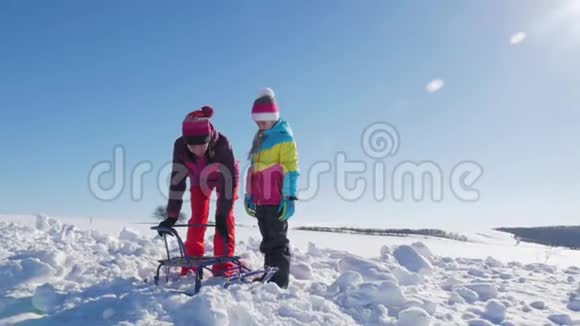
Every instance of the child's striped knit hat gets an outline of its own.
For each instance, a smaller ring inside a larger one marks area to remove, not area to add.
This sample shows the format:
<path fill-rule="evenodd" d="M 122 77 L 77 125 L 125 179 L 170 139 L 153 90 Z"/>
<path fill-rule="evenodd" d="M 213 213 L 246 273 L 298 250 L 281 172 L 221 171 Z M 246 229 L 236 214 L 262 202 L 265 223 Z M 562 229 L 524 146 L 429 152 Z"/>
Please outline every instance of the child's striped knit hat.
<path fill-rule="evenodd" d="M 254 121 L 277 121 L 280 116 L 277 104 L 276 104 L 274 91 L 270 88 L 266 88 L 261 90 L 260 95 L 253 103 L 252 112 L 252 117 Z"/>

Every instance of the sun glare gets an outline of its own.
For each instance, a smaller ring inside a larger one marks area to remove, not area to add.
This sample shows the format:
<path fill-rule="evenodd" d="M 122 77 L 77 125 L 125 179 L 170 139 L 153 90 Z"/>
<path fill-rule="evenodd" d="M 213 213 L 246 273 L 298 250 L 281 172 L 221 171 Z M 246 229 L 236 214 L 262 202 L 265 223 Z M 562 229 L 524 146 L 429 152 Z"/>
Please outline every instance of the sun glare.
<path fill-rule="evenodd" d="M 561 46 L 566 48 L 571 46 L 575 47 L 580 45 L 580 0 L 570 0 L 563 2 L 552 11 L 547 14 L 545 18 L 539 26 L 541 33 L 545 33 L 548 35 L 558 35 L 554 38 Z"/>

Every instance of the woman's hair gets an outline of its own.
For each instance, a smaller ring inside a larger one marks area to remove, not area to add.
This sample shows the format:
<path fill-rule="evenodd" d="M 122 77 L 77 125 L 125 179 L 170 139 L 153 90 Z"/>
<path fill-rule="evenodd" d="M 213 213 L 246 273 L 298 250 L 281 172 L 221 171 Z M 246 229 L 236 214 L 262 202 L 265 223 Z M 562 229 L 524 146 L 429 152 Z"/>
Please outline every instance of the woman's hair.
<path fill-rule="evenodd" d="M 252 146 L 248 155 L 248 160 L 251 160 L 253 155 L 258 152 L 262 142 L 263 132 L 265 131 L 261 130 L 258 130 L 255 135 L 252 142 Z"/>

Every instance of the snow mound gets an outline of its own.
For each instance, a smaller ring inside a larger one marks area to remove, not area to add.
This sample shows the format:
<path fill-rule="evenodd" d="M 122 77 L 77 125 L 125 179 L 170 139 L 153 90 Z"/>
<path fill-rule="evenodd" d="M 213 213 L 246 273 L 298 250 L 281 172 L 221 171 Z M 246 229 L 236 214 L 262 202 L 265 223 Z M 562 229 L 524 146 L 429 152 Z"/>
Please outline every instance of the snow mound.
<path fill-rule="evenodd" d="M 544 302 L 542 301 L 535 301 L 531 303 L 530 302 L 530 306 L 535 309 L 540 310 L 542 310 L 546 309 L 546 306 Z"/>
<path fill-rule="evenodd" d="M 395 249 L 393 254 L 398 263 L 410 271 L 417 273 L 428 272 L 432 270 L 431 264 L 426 258 L 419 254 L 415 248 L 411 246 L 407 245 L 401 245 Z"/>
<path fill-rule="evenodd" d="M 456 288 L 460 286 L 461 286 L 462 282 L 455 277 L 453 276 L 449 276 L 451 277 L 445 277 L 445 278 L 440 284 L 440 286 L 443 290 L 448 291 L 452 291 Z"/>
<path fill-rule="evenodd" d="M 411 307 L 400 312 L 398 317 L 397 326 L 429 326 L 431 321 L 431 316 L 426 312 L 422 309 L 417 307 Z"/>
<path fill-rule="evenodd" d="M 495 298 L 498 296 L 498 292 L 496 287 L 495 284 L 489 283 L 473 283 L 471 284 L 466 284 L 465 286 L 469 289 L 477 293 L 480 300 L 485 301 Z"/>
<path fill-rule="evenodd" d="M 325 297 L 335 303 L 344 312 L 353 317 L 357 324 L 368 325 L 393 325 L 394 321 L 390 316 L 400 311 L 406 300 L 400 287 L 395 283 L 391 281 L 375 282 L 364 282 L 355 286 L 353 285 L 345 286 L 345 280 L 356 278 L 354 271 L 341 276 L 342 279 L 341 284 L 336 284 L 331 287 L 342 287 L 343 291 L 330 291 Z"/>
<path fill-rule="evenodd" d="M 422 242 L 415 242 L 410 245 L 421 255 L 421 256 L 425 258 L 431 263 L 433 263 L 435 259 L 435 257 L 427 245 L 426 245 Z"/>
<path fill-rule="evenodd" d="M 576 275 L 580 275 L 580 268 L 576 266 L 569 266 L 564 272 L 564 273 L 569 274 Z"/>
<path fill-rule="evenodd" d="M 59 220 L 53 219 L 44 214 L 40 214 L 36 216 L 36 222 L 35 226 L 38 231 L 48 231 L 56 229 L 57 230 L 61 228 Z"/>
<path fill-rule="evenodd" d="M 483 315 L 484 318 L 492 322 L 497 324 L 503 322 L 506 316 L 506 308 L 502 303 L 497 300 L 490 300 L 486 305 L 485 311 Z"/>
<path fill-rule="evenodd" d="M 363 279 L 360 273 L 352 271 L 347 271 L 340 275 L 329 288 L 330 291 L 338 293 L 338 292 L 343 291 L 351 287 L 355 287 L 362 283 L 363 283 Z"/>
<path fill-rule="evenodd" d="M 488 274 L 484 271 L 479 268 L 470 268 L 467 273 L 471 276 L 479 277 L 480 278 L 484 278 L 488 277 Z"/>
<path fill-rule="evenodd" d="M 456 289 L 455 288 L 455 292 L 467 302 L 469 303 L 473 303 L 479 299 L 479 294 L 476 292 L 468 288 L 464 287 L 460 287 Z"/>
<path fill-rule="evenodd" d="M 395 283 L 391 281 L 386 281 L 378 283 L 364 283 L 348 288 L 338 294 L 334 301 L 338 303 L 341 306 L 352 308 L 359 308 L 374 305 L 381 305 L 387 307 L 391 311 L 400 311 L 406 300 L 400 287 Z"/>
<path fill-rule="evenodd" d="M 485 261 L 485 264 L 490 267 L 497 268 L 502 267 L 503 265 L 503 263 L 497 259 L 493 258 L 495 257 L 488 256 Z"/>
<path fill-rule="evenodd" d="M 115 314 L 115 310 L 112 308 L 106 308 L 103 312 L 102 316 L 103 320 L 108 320 L 112 318 Z"/>
<path fill-rule="evenodd" d="M 119 237 L 120 240 L 131 241 L 138 241 L 140 240 L 142 236 L 136 231 L 126 227 L 120 232 Z"/>
<path fill-rule="evenodd" d="M 487 320 L 479 319 L 472 319 L 468 321 L 467 325 L 470 326 L 494 326 L 492 323 Z"/>
<path fill-rule="evenodd" d="M 566 314 L 553 314 L 548 316 L 548 319 L 554 323 L 558 325 L 573 325 L 574 323 L 570 315 Z"/>
<path fill-rule="evenodd" d="M 341 259 L 338 263 L 337 268 L 339 272 L 344 273 L 350 271 L 354 271 L 358 273 L 362 276 L 365 281 L 392 281 L 397 282 L 396 278 L 392 275 L 388 267 L 372 261 L 358 257 L 349 255 Z"/>
<path fill-rule="evenodd" d="M 467 301 L 461 296 L 458 293 L 454 292 L 452 293 L 451 293 L 449 298 L 447 302 L 450 305 L 461 304 L 465 304 Z"/>
<path fill-rule="evenodd" d="M 40 311 L 44 313 L 50 313 L 54 312 L 62 301 L 60 295 L 58 295 L 55 289 L 52 285 L 48 284 L 44 284 L 36 289 L 34 294 L 31 300 L 33 306 Z"/>
<path fill-rule="evenodd" d="M 323 250 L 319 249 L 314 242 L 309 242 L 308 245 L 307 253 L 311 256 L 314 257 L 323 257 L 324 255 Z"/>
<path fill-rule="evenodd" d="M 503 280 L 509 280 L 513 278 L 513 275 L 511 273 L 507 272 L 500 272 L 499 277 Z"/>
<path fill-rule="evenodd" d="M 538 263 L 531 263 L 533 264 L 528 264 L 524 266 L 524 270 L 531 271 L 535 273 L 547 273 L 552 274 L 556 273 L 557 269 L 555 266 L 551 266 L 546 264 Z"/>
<path fill-rule="evenodd" d="M 299 262 L 299 263 L 292 264 L 290 270 L 291 273 L 294 277 L 295 278 L 299 280 L 308 280 L 312 279 L 312 267 L 308 264 Z"/>
<path fill-rule="evenodd" d="M 387 246 L 382 246 L 380 250 L 380 255 L 383 260 L 389 259 L 392 253 L 390 248 Z"/>
<path fill-rule="evenodd" d="M 417 298 L 412 298 L 407 300 L 404 304 L 403 306 L 403 310 L 414 307 L 422 309 L 430 315 L 436 314 L 435 313 L 437 308 L 437 304 L 434 303 L 427 299 L 421 298 L 419 298 L 415 297 Z"/>
<path fill-rule="evenodd" d="M 411 272 L 405 268 L 399 266 L 395 266 L 392 268 L 392 272 L 395 277 L 398 281 L 400 285 L 405 286 L 415 286 L 420 284 L 423 280 L 423 278 L 421 274 Z"/>
<path fill-rule="evenodd" d="M 522 309 L 523 312 L 528 313 L 532 311 L 532 308 L 529 306 L 524 304 L 521 309 Z"/>
<path fill-rule="evenodd" d="M 580 312 L 580 295 L 574 294 L 572 294 L 567 305 L 567 308 L 575 312 Z"/>

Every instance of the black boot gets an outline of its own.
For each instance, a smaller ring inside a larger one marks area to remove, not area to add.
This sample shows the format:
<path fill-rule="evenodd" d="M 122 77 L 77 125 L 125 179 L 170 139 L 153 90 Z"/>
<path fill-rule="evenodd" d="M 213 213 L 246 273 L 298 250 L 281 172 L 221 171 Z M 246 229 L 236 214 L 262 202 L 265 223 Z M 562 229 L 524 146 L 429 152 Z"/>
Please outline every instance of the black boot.
<path fill-rule="evenodd" d="M 290 263 L 291 258 L 288 247 L 283 250 L 275 253 L 270 254 L 266 256 L 267 265 L 272 267 L 276 267 L 279 269 L 270 280 L 270 282 L 274 282 L 281 288 L 287 288 L 289 283 Z"/>

